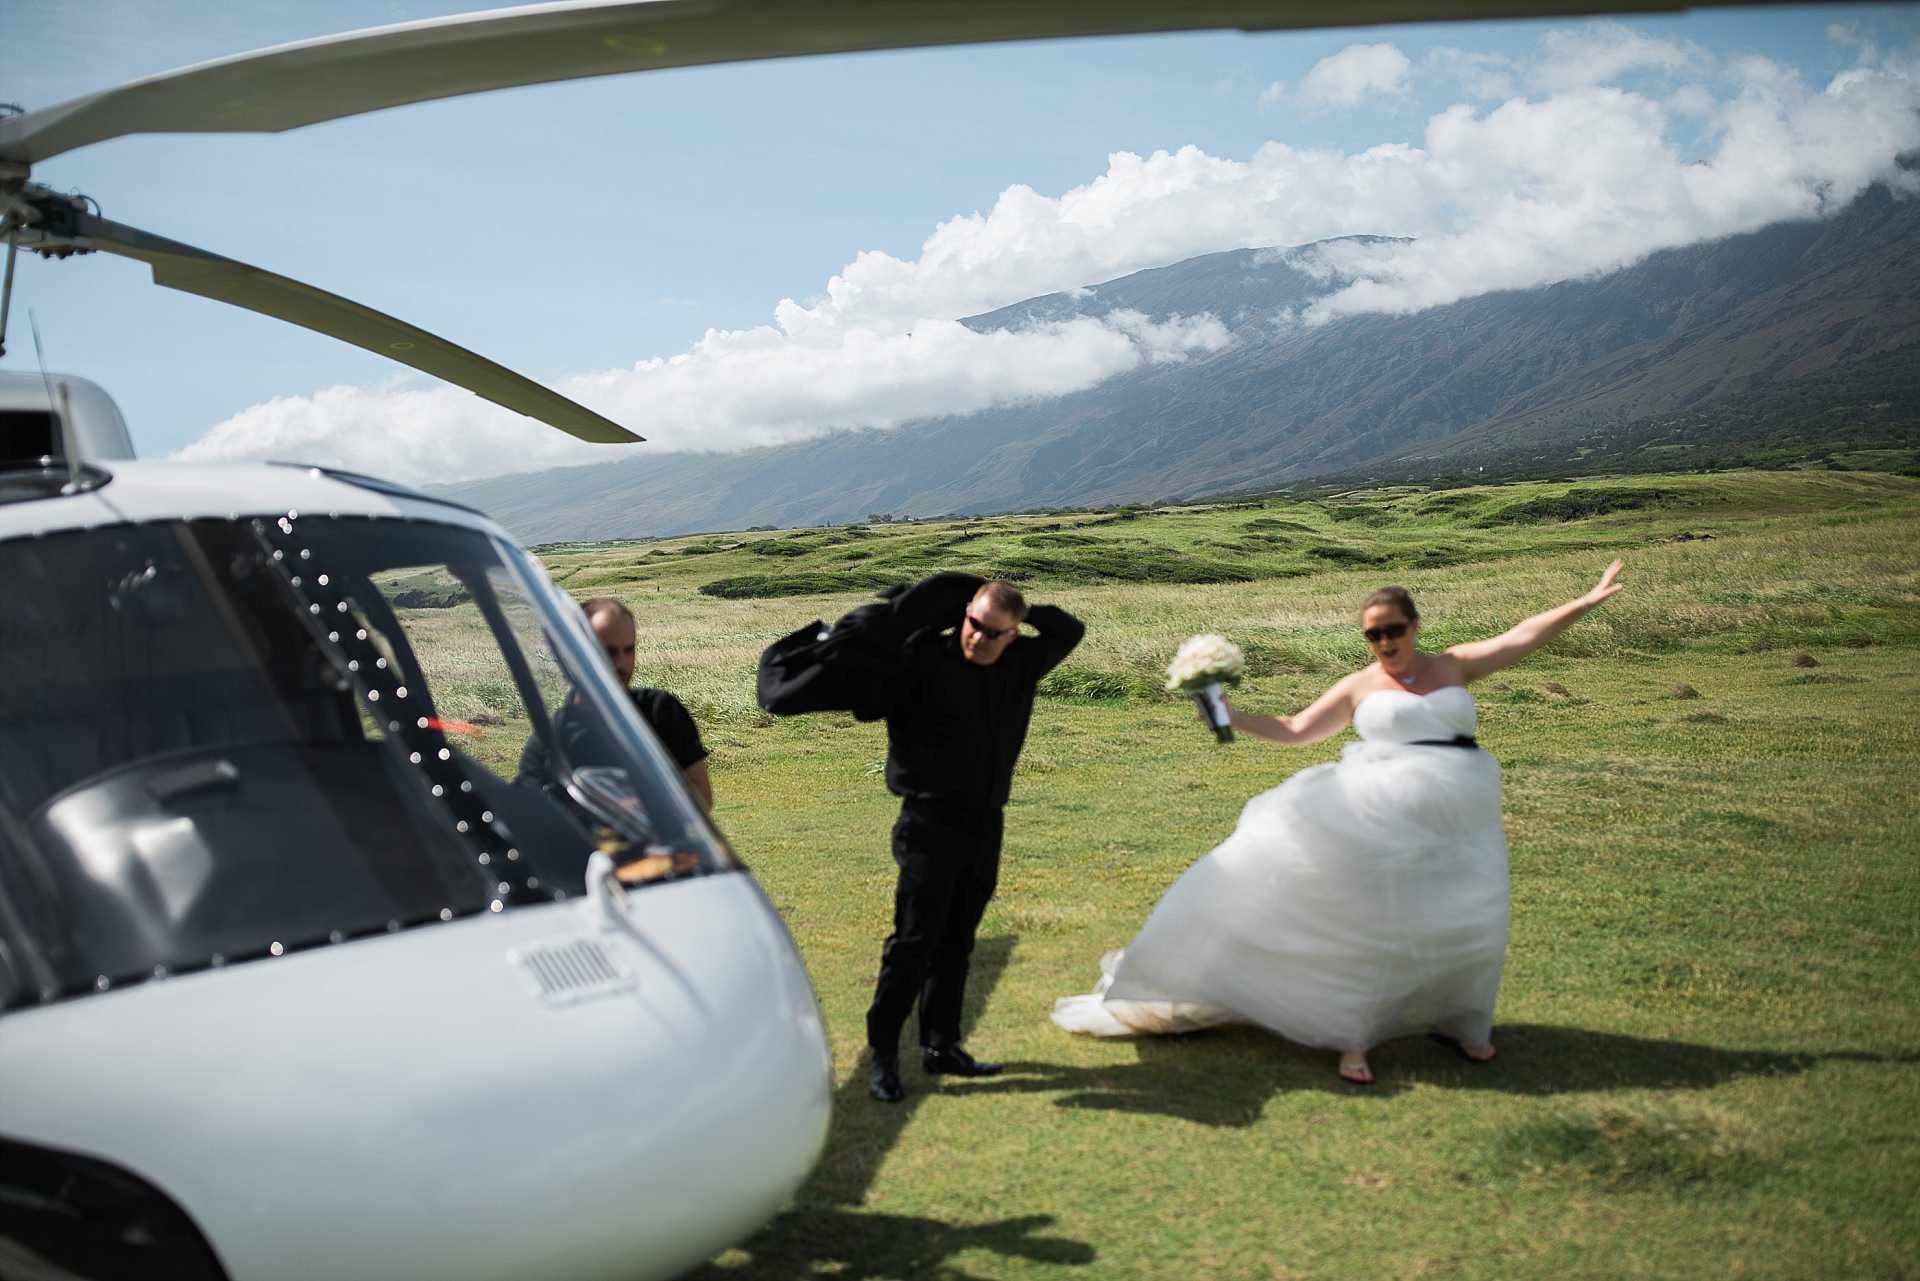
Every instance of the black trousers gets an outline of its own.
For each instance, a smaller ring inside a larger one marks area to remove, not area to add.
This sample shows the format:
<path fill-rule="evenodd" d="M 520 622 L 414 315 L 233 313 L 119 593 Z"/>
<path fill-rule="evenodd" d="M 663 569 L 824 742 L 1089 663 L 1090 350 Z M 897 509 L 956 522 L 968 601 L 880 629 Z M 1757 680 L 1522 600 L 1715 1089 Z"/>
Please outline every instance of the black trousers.
<path fill-rule="evenodd" d="M 892 852 L 899 870 L 895 896 L 893 932 L 885 942 L 874 998 L 867 1017 L 869 1044 L 877 1055 L 895 1055 L 904 1025 L 918 998 L 920 1044 L 932 1048 L 958 1044 L 963 1000 L 977 928 L 996 887 L 1003 825 L 1000 807 L 905 800 L 892 832 Z"/>

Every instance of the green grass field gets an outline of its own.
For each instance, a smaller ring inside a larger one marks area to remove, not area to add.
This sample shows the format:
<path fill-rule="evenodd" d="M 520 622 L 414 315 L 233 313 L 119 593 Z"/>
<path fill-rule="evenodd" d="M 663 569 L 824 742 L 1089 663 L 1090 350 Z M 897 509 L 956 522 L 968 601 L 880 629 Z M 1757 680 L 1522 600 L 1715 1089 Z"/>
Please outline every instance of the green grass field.
<path fill-rule="evenodd" d="M 840 1086 L 831 1137 L 816 1175 L 774 1224 L 698 1273 L 705 1278 L 1916 1277 L 1920 1263 L 1920 481 L 1872 474 L 1737 473 L 1347 495 L 1335 500 L 1020 516 L 543 549 L 555 576 L 575 595 L 621 594 L 641 615 L 641 679 L 679 691 L 707 731 L 721 824 L 786 918 L 806 957 L 831 1030 Z M 1612 555 L 1625 557 L 1627 591 L 1545 652 L 1480 687 L 1481 739 L 1505 768 L 1515 916 L 1492 1065 L 1470 1066 L 1419 1038 L 1379 1046 L 1370 1091 L 1337 1082 L 1332 1058 L 1248 1029 L 1118 1043 L 1066 1037 L 1047 1021 L 1052 998 L 1090 987 L 1102 951 L 1125 943 L 1167 884 L 1230 829 L 1245 798 L 1338 751 L 1344 737 L 1306 749 L 1212 742 L 1189 706 L 1158 693 L 1158 671 L 1185 635 L 1220 630 L 1249 652 L 1246 708 L 1289 712 L 1365 657 L 1352 612 L 1368 588 L 1403 581 L 1420 600 L 1429 648 L 1488 633 L 1586 589 Z M 864 1098 L 863 1015 L 891 902 L 882 728 L 831 715 L 776 722 L 753 707 L 752 662 L 768 640 L 865 600 L 870 587 L 942 568 L 1010 574 L 1089 621 L 1088 642 L 1046 686 L 1015 786 L 1001 886 L 976 956 L 969 1045 L 1015 1066 L 998 1080 L 932 1083 L 909 1064 L 907 1104 L 885 1108 Z"/>

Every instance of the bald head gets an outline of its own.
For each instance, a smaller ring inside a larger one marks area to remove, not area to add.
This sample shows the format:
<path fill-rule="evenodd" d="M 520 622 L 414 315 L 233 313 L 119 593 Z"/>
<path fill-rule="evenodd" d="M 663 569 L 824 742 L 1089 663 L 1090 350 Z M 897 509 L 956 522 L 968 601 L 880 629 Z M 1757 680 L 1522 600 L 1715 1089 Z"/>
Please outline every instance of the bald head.
<path fill-rule="evenodd" d="M 637 629 L 633 613 L 622 601 L 611 597 L 595 597 L 582 603 L 582 608 L 611 665 L 624 686 L 631 685 L 636 663 Z"/>

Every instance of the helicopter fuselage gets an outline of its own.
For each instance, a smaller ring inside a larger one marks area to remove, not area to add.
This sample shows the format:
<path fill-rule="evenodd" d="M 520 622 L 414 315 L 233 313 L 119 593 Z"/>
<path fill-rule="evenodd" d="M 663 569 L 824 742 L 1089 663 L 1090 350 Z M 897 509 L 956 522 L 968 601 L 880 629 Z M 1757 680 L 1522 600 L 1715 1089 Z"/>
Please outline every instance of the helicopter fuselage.
<path fill-rule="evenodd" d="M 775 1211 L 816 1161 L 828 1121 L 829 1063 L 817 1005 L 786 929 L 623 695 L 578 610 L 498 527 L 479 514 L 368 479 L 288 465 L 209 467 L 95 458 L 19 472 L 0 491 L 0 1074 L 0 1251 L 86 1275 L 638 1278 L 672 1275 L 749 1232 Z M 538 737 L 556 764 L 529 775 L 523 745 Z"/>

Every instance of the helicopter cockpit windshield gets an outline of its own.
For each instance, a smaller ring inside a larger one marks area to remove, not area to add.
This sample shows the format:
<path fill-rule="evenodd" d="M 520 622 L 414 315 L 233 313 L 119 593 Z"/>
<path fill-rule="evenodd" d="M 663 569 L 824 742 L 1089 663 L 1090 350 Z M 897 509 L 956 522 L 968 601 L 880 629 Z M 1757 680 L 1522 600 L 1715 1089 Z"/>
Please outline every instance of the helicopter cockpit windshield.
<path fill-rule="evenodd" d="M 0 1007 L 21 1005 L 581 893 L 588 854 L 606 849 L 629 884 L 695 876 L 737 865 L 681 788 L 678 769 L 638 720 L 580 618 L 526 553 L 477 529 L 428 521 L 290 514 L 277 519 L 183 520 L 70 531 L 0 545 Z"/>

